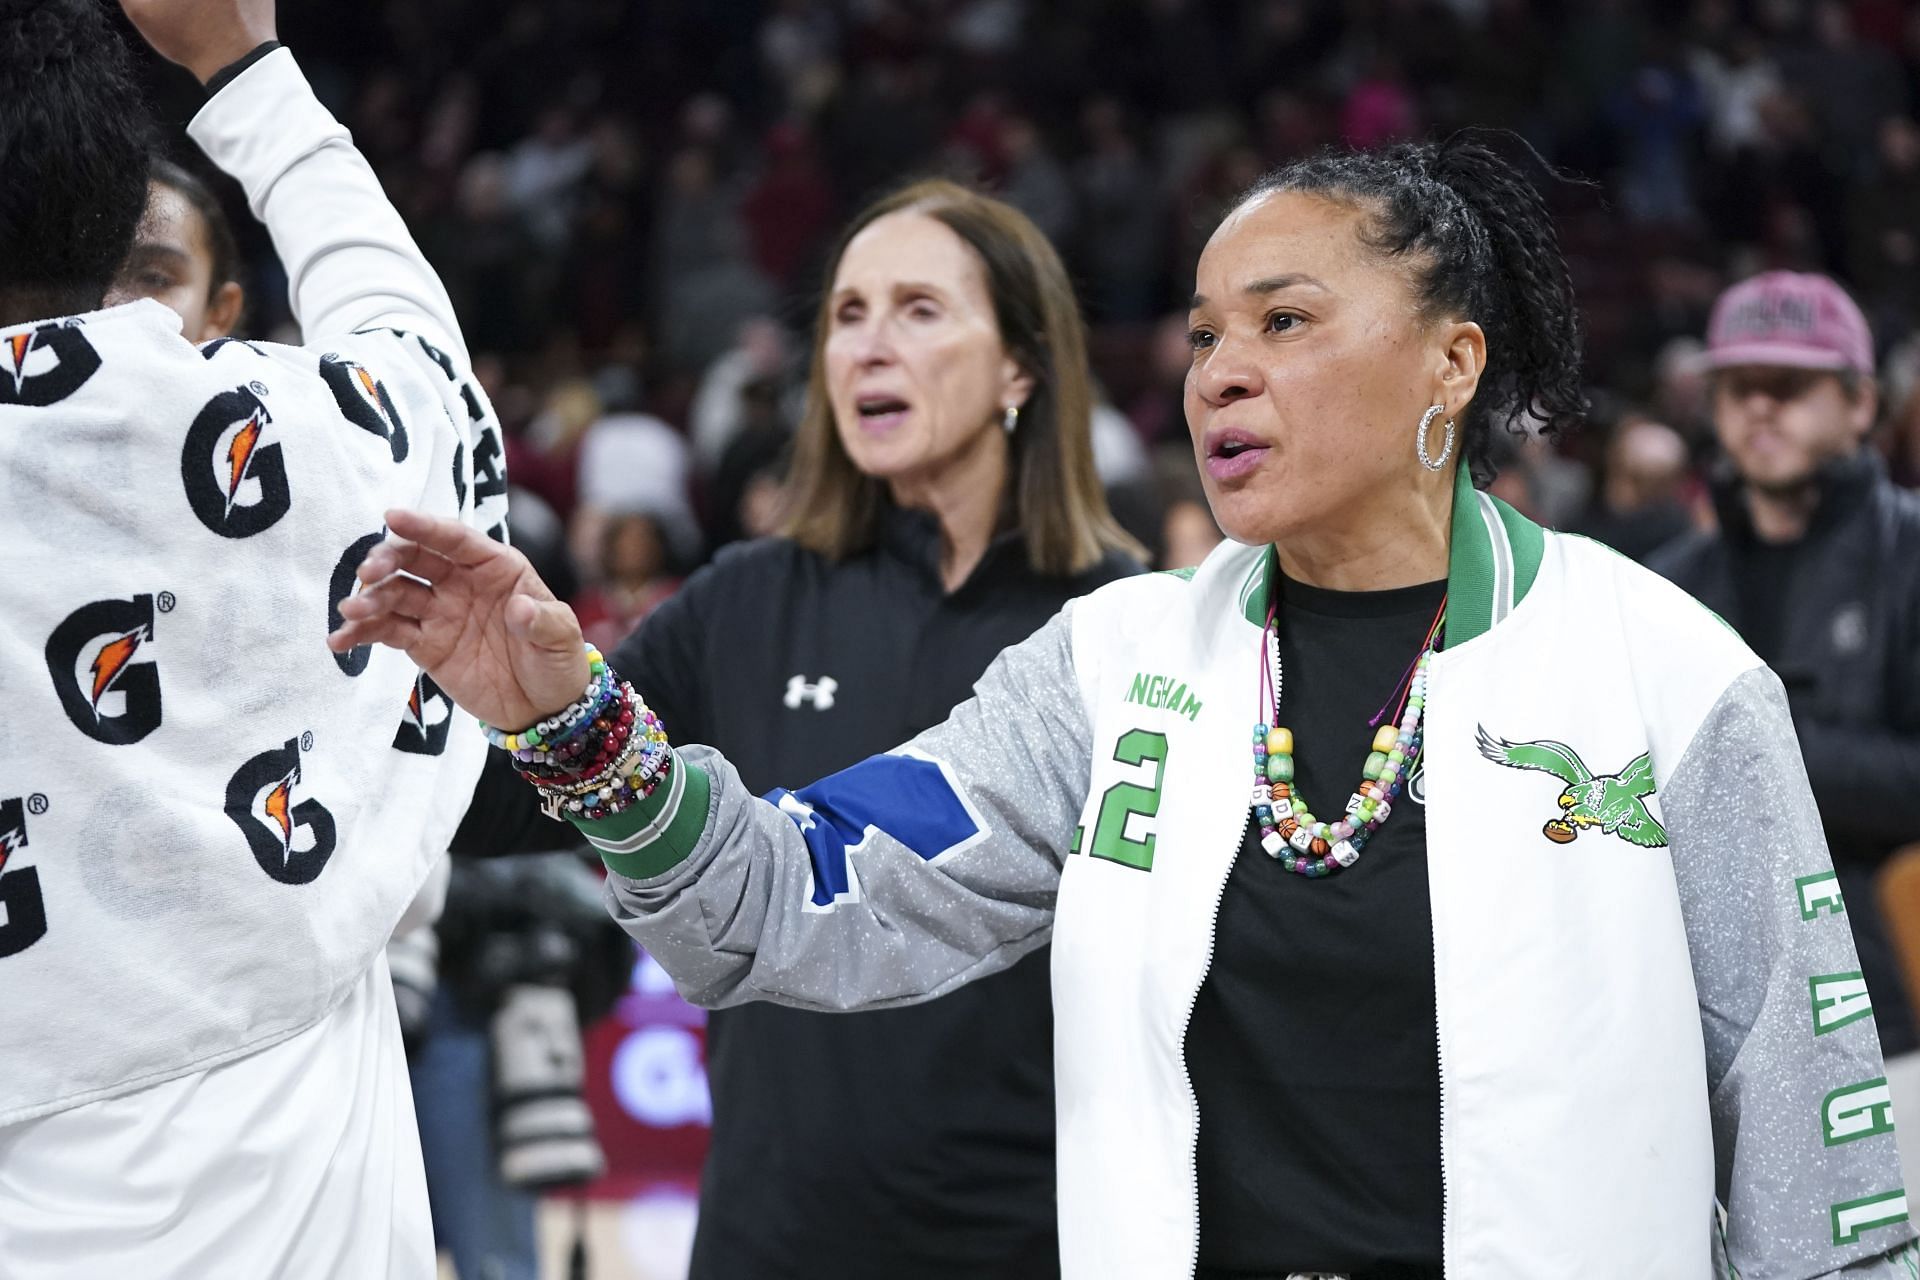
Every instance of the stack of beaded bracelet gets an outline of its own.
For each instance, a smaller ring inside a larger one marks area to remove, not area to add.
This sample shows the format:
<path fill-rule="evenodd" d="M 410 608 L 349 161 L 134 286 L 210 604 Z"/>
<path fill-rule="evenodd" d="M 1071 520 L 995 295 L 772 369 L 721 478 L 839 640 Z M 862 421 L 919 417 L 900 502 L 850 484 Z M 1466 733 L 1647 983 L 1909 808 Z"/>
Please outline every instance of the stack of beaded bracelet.
<path fill-rule="evenodd" d="M 522 731 L 508 733 L 481 725 L 490 741 L 513 755 L 518 773 L 541 790 L 548 813 L 598 819 L 620 812 L 649 795 L 671 775 L 672 755 L 662 721 L 643 703 L 631 685 L 613 673 L 600 653 L 589 645 L 590 682 L 582 697 L 562 711 Z"/>
<path fill-rule="evenodd" d="M 665 731 L 657 717 L 636 700 L 634 706 L 619 713 L 628 719 L 616 725 L 607 748 L 595 758 L 593 771 L 563 780 L 536 777 L 524 769 L 521 775 L 534 782 L 561 812 L 589 819 L 600 819 L 620 812 L 648 796 L 672 774 L 672 756 Z M 630 695 L 631 687 L 621 683 Z"/>
<path fill-rule="evenodd" d="M 516 760 L 571 759 L 579 754 L 577 737 L 582 726 L 597 718 L 616 695 L 616 680 L 600 652 L 590 644 L 585 647 L 591 671 L 588 687 L 582 697 L 555 715 L 519 732 L 504 732 L 482 723 L 480 727 L 491 743 L 515 755 Z"/>

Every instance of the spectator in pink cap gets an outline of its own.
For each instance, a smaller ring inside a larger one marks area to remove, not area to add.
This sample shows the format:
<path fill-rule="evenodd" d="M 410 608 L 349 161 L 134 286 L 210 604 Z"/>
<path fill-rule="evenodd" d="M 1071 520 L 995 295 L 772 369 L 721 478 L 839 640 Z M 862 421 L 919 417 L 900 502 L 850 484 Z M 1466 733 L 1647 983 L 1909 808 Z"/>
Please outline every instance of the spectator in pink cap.
<path fill-rule="evenodd" d="M 1871 334 L 1862 312 L 1838 283 L 1821 275 L 1771 271 L 1727 289 L 1712 311 L 1705 359 L 1711 370 L 1713 420 L 1727 465 L 1714 484 L 1720 531 L 1685 538 L 1657 553 L 1649 563 L 1721 614 L 1782 678 L 1852 925 L 1897 1103 L 1920 1113 L 1920 1088 L 1902 1091 L 1903 1081 L 1920 1082 L 1920 1042 L 1899 967 L 1876 906 L 1872 876 L 1891 850 L 1920 839 L 1920 500 L 1893 485 L 1867 439 L 1878 409 Z"/>

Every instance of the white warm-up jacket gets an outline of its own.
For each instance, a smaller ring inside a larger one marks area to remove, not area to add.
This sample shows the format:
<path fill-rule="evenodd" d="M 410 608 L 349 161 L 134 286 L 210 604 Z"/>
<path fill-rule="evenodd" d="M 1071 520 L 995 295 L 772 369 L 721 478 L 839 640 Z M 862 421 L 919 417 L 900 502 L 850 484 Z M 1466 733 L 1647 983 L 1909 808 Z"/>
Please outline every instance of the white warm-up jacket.
<path fill-rule="evenodd" d="M 1596 544 L 1542 530 L 1463 481 L 1455 494 L 1445 645 L 1431 666 L 1420 786 L 1427 816 L 1441 1090 L 1446 1272 L 1466 1280 L 1574 1280 L 1913 1274 L 1914 1255 L 1886 1085 L 1867 996 L 1780 683 L 1730 630 L 1678 589 Z M 755 801 L 716 753 L 688 747 L 672 784 L 635 811 L 584 826 L 609 865 L 612 910 L 696 1001 L 716 1005 L 761 998 L 828 1010 L 926 1000 L 1052 940 L 1063 1266 L 1072 1280 L 1189 1275 L 1197 1255 L 1196 1100 L 1183 1057 L 1187 1021 L 1210 964 L 1217 907 L 1246 830 L 1252 663 L 1274 563 L 1271 550 L 1224 544 L 1195 573 L 1123 580 L 1080 600 L 996 662 L 952 718 L 899 749 L 804 788 Z"/>

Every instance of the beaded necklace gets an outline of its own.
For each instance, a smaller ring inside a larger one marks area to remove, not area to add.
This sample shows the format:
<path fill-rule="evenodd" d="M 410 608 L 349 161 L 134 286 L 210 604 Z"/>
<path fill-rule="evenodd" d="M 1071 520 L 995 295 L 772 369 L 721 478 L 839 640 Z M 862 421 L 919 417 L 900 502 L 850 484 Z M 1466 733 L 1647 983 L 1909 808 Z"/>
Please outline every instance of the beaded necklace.
<path fill-rule="evenodd" d="M 1344 817 L 1330 824 L 1317 818 L 1294 789 L 1294 744 L 1291 730 L 1276 724 L 1283 674 L 1275 631 L 1276 602 L 1270 601 L 1260 647 L 1260 718 L 1253 731 L 1254 783 L 1249 807 L 1259 828 L 1261 848 L 1288 871 L 1315 879 L 1351 867 L 1368 841 L 1386 821 L 1401 792 L 1404 776 L 1420 756 L 1428 669 L 1445 618 L 1446 602 L 1444 596 L 1417 658 L 1395 686 L 1401 700 L 1391 719 L 1386 718 L 1392 695 L 1370 723 L 1377 728 L 1359 787 L 1349 798 Z"/>

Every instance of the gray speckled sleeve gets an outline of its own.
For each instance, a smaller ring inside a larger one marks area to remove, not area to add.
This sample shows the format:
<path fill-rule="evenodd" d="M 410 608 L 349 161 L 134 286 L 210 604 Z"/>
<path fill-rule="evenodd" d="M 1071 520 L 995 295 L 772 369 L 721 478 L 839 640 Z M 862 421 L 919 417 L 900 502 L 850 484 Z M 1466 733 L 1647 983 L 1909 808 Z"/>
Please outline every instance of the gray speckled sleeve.
<path fill-rule="evenodd" d="M 1719 1196 L 1727 1214 L 1715 1274 L 1749 1280 L 1800 1280 L 1823 1275 L 1911 1277 L 1915 1274 L 1907 1209 L 1881 1055 L 1851 936 L 1782 688 L 1772 672 L 1758 667 L 1735 680 L 1708 716 L 1661 793 L 1692 960 L 1706 1049 Z"/>
<path fill-rule="evenodd" d="M 636 880 L 612 873 L 606 889 L 612 914 L 673 977 L 687 999 L 713 1008 L 763 998 L 803 1008 L 841 1010 L 913 1004 L 1005 967 L 1049 940 L 1061 865 L 1089 782 L 1089 730 L 1071 658 L 1071 604 L 1029 639 L 1001 654 L 950 718 L 899 749 L 794 791 L 753 798 L 725 759 L 704 747 L 688 748 L 681 757 L 713 780 L 704 831 L 686 858 L 662 875 Z"/>

